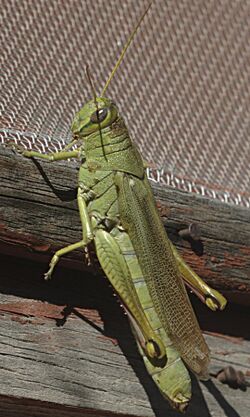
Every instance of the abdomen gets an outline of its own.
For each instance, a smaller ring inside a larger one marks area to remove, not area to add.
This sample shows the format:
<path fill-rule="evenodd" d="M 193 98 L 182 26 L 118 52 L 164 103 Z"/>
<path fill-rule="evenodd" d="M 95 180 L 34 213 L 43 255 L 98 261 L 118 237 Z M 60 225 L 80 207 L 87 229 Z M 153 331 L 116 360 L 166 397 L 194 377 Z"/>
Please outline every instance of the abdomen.
<path fill-rule="evenodd" d="M 165 345 L 167 361 L 159 360 L 153 360 L 147 357 L 138 340 L 133 322 L 131 322 L 131 327 L 136 339 L 138 347 L 148 371 L 161 392 L 176 408 L 189 401 L 191 397 L 191 383 L 189 374 L 184 364 L 181 359 L 179 352 L 175 348 L 162 326 L 153 304 L 136 255 L 130 239 L 127 233 L 116 229 L 112 233 L 117 242 L 129 268 L 133 285 L 138 295 L 143 311 L 157 336 L 159 336 Z"/>

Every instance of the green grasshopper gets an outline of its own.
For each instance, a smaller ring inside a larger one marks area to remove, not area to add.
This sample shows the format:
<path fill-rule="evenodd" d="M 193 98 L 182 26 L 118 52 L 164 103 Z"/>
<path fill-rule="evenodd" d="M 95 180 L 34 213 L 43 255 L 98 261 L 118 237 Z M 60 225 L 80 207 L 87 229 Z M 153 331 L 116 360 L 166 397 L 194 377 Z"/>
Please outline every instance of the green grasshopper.
<path fill-rule="evenodd" d="M 38 157 L 52 162 L 72 158 L 79 158 L 81 162 L 79 173 L 77 198 L 82 229 L 82 240 L 56 251 L 50 263 L 50 267 L 44 278 L 49 279 L 60 257 L 76 249 L 86 249 L 90 243 L 94 243 L 97 256 L 102 268 L 120 299 L 128 316 L 138 347 L 148 371 L 162 394 L 179 411 L 185 411 L 191 397 L 191 382 L 187 367 L 200 378 L 208 378 L 209 350 L 202 335 L 184 286 L 182 278 L 194 289 L 212 310 L 223 309 L 226 304 L 225 298 L 215 290 L 209 287 L 189 268 L 168 239 L 157 209 L 141 155 L 131 140 L 124 121 L 112 99 L 104 97 L 105 92 L 127 49 L 150 6 L 150 4 L 134 29 L 103 90 L 101 96 L 96 96 L 92 82 L 87 71 L 94 98 L 85 104 L 75 116 L 72 126 L 73 140 L 61 152 L 45 154 L 33 151 L 22 151 L 24 157 Z M 72 150 L 73 144 L 80 143 L 79 147 Z"/>

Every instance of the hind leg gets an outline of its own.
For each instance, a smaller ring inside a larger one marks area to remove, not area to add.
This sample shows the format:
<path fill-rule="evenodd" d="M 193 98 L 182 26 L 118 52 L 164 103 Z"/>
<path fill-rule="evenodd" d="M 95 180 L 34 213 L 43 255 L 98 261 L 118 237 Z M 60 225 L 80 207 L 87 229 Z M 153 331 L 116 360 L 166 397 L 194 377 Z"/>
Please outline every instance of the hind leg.
<path fill-rule="evenodd" d="M 171 247 L 179 270 L 186 284 L 195 292 L 198 297 L 202 299 L 210 309 L 214 311 L 218 309 L 222 311 L 225 307 L 227 302 L 223 295 L 214 289 L 208 286 L 186 263 L 180 255 L 172 243 Z"/>

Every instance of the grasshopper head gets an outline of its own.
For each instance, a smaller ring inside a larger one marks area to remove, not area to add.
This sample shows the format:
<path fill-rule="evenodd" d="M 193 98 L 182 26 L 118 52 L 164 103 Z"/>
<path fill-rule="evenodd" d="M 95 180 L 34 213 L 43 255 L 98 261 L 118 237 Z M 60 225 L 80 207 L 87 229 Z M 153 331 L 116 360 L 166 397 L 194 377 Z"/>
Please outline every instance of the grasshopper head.
<path fill-rule="evenodd" d="M 118 115 L 118 111 L 114 103 L 109 99 L 102 97 L 96 97 L 96 99 L 88 102 L 84 105 L 80 111 L 76 113 L 72 125 L 72 131 L 74 136 L 80 138 L 85 137 L 110 125 L 117 119 Z"/>

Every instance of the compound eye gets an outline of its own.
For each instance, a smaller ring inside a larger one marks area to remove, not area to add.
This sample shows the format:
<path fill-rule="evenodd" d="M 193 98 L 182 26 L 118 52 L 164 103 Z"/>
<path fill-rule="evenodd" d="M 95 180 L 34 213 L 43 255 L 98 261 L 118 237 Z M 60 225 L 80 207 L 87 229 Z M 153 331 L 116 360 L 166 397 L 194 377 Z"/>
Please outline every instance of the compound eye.
<path fill-rule="evenodd" d="M 90 117 L 91 122 L 96 123 L 101 123 L 106 117 L 108 113 L 108 109 L 107 108 L 103 108 L 95 111 Z"/>

